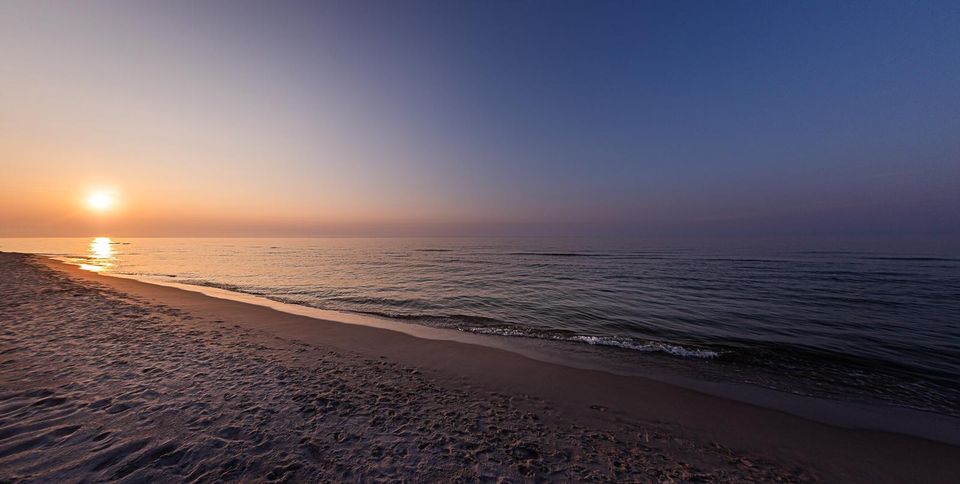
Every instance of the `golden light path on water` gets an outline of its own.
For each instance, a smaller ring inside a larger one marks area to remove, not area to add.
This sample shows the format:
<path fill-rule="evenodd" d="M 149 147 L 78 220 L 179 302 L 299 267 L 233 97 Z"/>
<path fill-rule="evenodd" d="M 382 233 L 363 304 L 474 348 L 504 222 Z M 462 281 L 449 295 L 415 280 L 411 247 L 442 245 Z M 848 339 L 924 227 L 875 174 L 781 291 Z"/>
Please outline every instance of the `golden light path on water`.
<path fill-rule="evenodd" d="M 90 243 L 88 247 L 88 255 L 85 262 L 78 265 L 81 269 L 93 272 L 101 272 L 106 270 L 113 266 L 114 255 L 113 242 L 109 237 L 96 237 Z"/>

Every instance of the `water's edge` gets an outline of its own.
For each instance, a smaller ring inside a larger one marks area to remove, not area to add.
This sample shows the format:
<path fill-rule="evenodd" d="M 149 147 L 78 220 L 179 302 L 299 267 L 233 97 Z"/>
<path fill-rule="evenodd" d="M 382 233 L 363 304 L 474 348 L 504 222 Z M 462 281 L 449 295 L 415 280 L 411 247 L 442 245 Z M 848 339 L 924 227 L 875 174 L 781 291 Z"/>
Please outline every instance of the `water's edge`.
<path fill-rule="evenodd" d="M 605 365 L 603 360 L 589 357 L 589 353 L 570 352 L 566 345 L 551 345 L 549 341 L 474 333 L 421 325 L 378 316 L 323 309 L 278 301 L 264 297 L 215 287 L 154 280 L 147 278 L 111 273 L 103 273 L 99 276 L 129 279 L 144 283 L 200 293 L 211 297 L 270 308 L 278 311 L 336 323 L 358 325 L 399 332 L 423 339 L 451 341 L 505 350 L 539 361 L 566 367 L 603 372 L 623 376 L 644 378 L 719 397 L 780 411 L 821 423 L 846 428 L 892 432 L 960 446 L 960 418 L 898 406 L 847 401 L 786 392 L 755 385 L 723 381 L 714 381 L 697 379 L 655 366 L 645 367 L 643 372 L 620 367 Z M 46 257 L 61 263 L 69 264 L 55 257 Z"/>

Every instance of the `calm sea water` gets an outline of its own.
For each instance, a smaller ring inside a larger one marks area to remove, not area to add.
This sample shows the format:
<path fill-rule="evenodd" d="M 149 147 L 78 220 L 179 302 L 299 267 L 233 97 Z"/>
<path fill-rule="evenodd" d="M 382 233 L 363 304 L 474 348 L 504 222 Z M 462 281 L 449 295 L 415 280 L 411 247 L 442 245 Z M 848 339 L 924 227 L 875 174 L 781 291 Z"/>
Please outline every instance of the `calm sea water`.
<path fill-rule="evenodd" d="M 324 309 L 374 314 L 415 323 L 513 338 L 534 338 L 598 351 L 621 363 L 658 361 L 679 366 L 698 376 L 742 381 L 799 393 L 882 402 L 960 416 L 960 258 L 877 252 L 805 250 L 714 250 L 660 247 L 627 241 L 564 239 L 99 239 L 0 239 L 0 249 L 52 254 L 90 269 L 147 279 L 216 287 Z"/>

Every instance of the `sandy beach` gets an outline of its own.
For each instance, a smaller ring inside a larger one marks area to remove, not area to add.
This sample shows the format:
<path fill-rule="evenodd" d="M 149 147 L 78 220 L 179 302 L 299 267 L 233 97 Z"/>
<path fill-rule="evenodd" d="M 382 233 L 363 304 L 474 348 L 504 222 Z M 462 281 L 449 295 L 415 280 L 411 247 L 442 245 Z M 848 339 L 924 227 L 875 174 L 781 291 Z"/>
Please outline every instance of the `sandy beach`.
<path fill-rule="evenodd" d="M 36 256 L 0 252 L 0 478 L 12 481 L 84 481 L 167 482 L 229 480 L 274 481 L 530 481 L 713 482 L 766 481 L 949 482 L 960 474 L 960 447 L 901 434 L 835 426 L 642 378 L 619 376 L 542 362 L 499 349 L 454 342 L 423 339 L 388 330 L 325 321 L 168 287 L 102 276 Z"/>

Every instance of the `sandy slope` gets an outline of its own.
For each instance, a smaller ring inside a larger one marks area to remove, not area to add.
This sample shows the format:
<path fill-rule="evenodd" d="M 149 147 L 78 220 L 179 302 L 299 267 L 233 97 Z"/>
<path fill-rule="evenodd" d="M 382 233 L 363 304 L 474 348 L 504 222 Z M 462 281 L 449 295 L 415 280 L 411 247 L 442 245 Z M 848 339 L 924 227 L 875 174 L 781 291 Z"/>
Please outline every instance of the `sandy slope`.
<path fill-rule="evenodd" d="M 779 454 L 736 452 L 712 441 L 691 437 L 674 424 L 608 411 L 602 404 L 571 413 L 565 404 L 505 385 L 500 389 L 465 378 L 439 378 L 434 372 L 404 363 L 407 359 L 350 350 L 341 338 L 336 345 L 276 336 L 273 332 L 233 323 L 229 314 L 185 310 L 96 281 L 49 268 L 31 255 L 0 254 L 0 478 L 59 482 L 84 480 L 167 481 L 233 479 L 277 481 L 350 480 L 551 480 L 688 481 L 805 480 L 836 476 L 817 472 L 809 456 L 786 460 Z M 956 456 L 955 448 L 935 445 L 934 450 Z M 934 468 L 933 477 L 948 475 Z"/>

